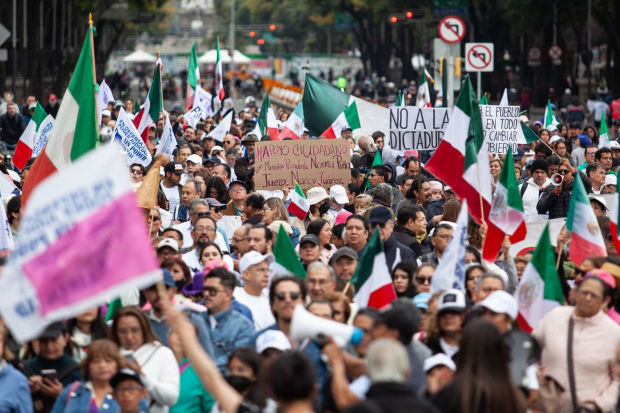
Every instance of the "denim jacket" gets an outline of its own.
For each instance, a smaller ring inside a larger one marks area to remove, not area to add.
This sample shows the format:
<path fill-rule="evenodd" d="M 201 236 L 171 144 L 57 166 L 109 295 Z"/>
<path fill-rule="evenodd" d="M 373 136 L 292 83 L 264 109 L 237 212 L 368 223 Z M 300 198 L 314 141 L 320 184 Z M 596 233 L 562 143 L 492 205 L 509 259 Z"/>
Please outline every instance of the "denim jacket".
<path fill-rule="evenodd" d="M 231 307 L 226 310 L 212 316 L 214 323 L 208 313 L 202 313 L 206 319 L 213 343 L 214 353 L 214 360 L 216 364 L 222 371 L 226 368 L 230 354 L 237 348 L 241 347 L 248 346 L 255 330 L 252 322 Z"/>
<path fill-rule="evenodd" d="M 57 399 L 50 413 L 83 413 L 89 411 L 92 396 L 92 392 L 89 385 L 81 382 L 78 387 L 73 390 L 74 385 L 72 384 L 66 387 Z M 105 398 L 98 413 L 117 413 L 121 411 L 120 407 L 109 393 Z M 148 405 L 146 399 L 142 399 L 139 407 L 140 411 L 148 412 Z"/>

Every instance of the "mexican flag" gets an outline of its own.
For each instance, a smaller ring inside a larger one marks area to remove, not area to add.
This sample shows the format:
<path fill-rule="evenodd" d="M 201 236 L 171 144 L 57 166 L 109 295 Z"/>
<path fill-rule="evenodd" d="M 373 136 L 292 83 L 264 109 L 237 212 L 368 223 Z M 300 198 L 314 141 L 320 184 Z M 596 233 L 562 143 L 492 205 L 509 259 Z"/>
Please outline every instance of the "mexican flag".
<path fill-rule="evenodd" d="M 405 107 L 405 100 L 403 95 L 401 91 L 400 90 L 398 94 L 396 106 L 399 107 Z"/>
<path fill-rule="evenodd" d="M 157 121 L 163 109 L 163 98 L 161 78 L 162 63 L 160 58 L 158 58 L 151 85 L 148 95 L 140 111 L 134 118 L 133 122 L 144 143 L 147 144 L 148 138 L 148 132 L 150 125 Z"/>
<path fill-rule="evenodd" d="M 366 178 L 366 183 L 365 188 L 370 188 L 371 187 L 368 179 L 368 176 L 373 167 L 383 165 L 382 157 L 380 152 L 378 149 L 375 153 L 375 154 L 371 168 L 368 172 Z"/>
<path fill-rule="evenodd" d="M 199 67 L 197 61 L 197 56 L 195 44 L 193 42 L 189 62 L 189 66 L 187 83 L 186 100 L 186 112 L 192 109 L 194 105 L 194 98 L 196 87 L 200 85 L 200 74 Z"/>
<path fill-rule="evenodd" d="M 606 257 L 607 253 L 602 234 L 584 186 L 579 175 L 580 174 L 576 174 L 572 189 L 572 193 L 566 223 L 566 228 L 571 234 L 571 243 L 569 253 L 569 258 L 575 265 L 580 266 L 587 257 L 593 256 Z"/>
<path fill-rule="evenodd" d="M 461 199 L 467 199 L 470 213 L 479 224 L 484 217 L 487 222 L 492 200 L 492 188 L 488 154 L 484 139 L 478 101 L 469 77 L 467 77 L 457 100 L 444 136 L 435 153 L 426 165 L 427 169 L 457 193 Z"/>
<path fill-rule="evenodd" d="M 500 251 L 502 243 L 506 235 L 510 235 L 510 239 L 511 243 L 516 243 L 525 239 L 526 233 L 525 215 L 514 169 L 514 165 L 512 151 L 508 151 L 500 174 L 498 184 L 495 189 L 493 201 L 489 215 L 489 225 L 482 253 L 484 259 L 490 262 L 494 262 Z"/>
<path fill-rule="evenodd" d="M 306 279 L 306 272 L 285 229 L 281 225 L 273 249 L 273 253 L 275 257 L 275 261 L 271 266 L 270 271 L 271 277 L 293 274 L 302 279 Z"/>
<path fill-rule="evenodd" d="M 547 126 L 552 125 L 556 125 L 556 127 L 559 123 L 554 114 L 551 105 L 550 100 L 548 100 L 548 103 L 545 112 L 543 120 L 544 120 L 544 128 L 547 128 Z"/>
<path fill-rule="evenodd" d="M 416 101 L 416 107 L 431 107 L 430 94 L 429 86 L 428 81 L 433 82 L 432 78 L 425 68 L 419 85 L 418 90 Z"/>
<path fill-rule="evenodd" d="M 604 147 L 611 148 L 610 143 L 607 125 L 606 124 L 606 117 L 603 113 L 603 115 L 601 118 L 601 123 L 599 141 L 599 146 L 598 144 L 599 149 Z"/>
<path fill-rule="evenodd" d="M 219 36 L 217 36 L 217 58 L 215 68 L 215 94 L 221 103 L 224 99 L 225 93 L 223 85 L 223 74 L 222 63 L 220 57 L 220 45 Z"/>
<path fill-rule="evenodd" d="M 50 136 L 54 123 L 54 119 L 52 115 L 47 115 L 38 101 L 35 111 L 31 120 L 22 134 L 16 146 L 13 158 L 13 163 L 18 169 L 23 169 L 30 158 L 38 156 L 45 146 Z"/>
<path fill-rule="evenodd" d="M 22 205 L 26 204 L 33 189 L 52 174 L 68 166 L 74 161 L 97 146 L 99 133 L 98 128 L 98 116 L 96 106 L 96 82 L 94 62 L 94 53 L 92 35 L 94 28 L 89 28 L 79 58 L 58 111 L 56 126 L 52 129 L 50 137 L 44 149 L 33 164 L 23 189 L 22 198 Z"/>
<path fill-rule="evenodd" d="M 354 299 L 360 309 L 369 307 L 381 309 L 397 298 L 390 274 L 391 272 L 387 265 L 385 253 L 379 231 L 375 231 L 371 237 L 366 247 L 355 272 L 350 281 L 355 288 L 356 293 Z"/>
<path fill-rule="evenodd" d="M 361 127 L 356 102 L 352 102 L 338 117 L 326 131 L 320 135 L 328 139 L 341 139 L 341 132 L 343 127 L 347 126 L 351 127 L 354 139 L 361 136 Z"/>
<path fill-rule="evenodd" d="M 613 202 L 610 215 L 610 226 L 613 242 L 616 247 L 617 251 L 620 251 L 620 232 L 618 223 L 620 222 L 620 209 L 619 205 L 620 201 L 620 185 L 616 185 L 616 190 L 613 196 Z"/>
<path fill-rule="evenodd" d="M 294 140 L 300 140 L 303 133 L 304 125 L 304 116 L 303 105 L 302 101 L 300 101 L 293 112 L 288 118 L 284 124 L 282 130 L 278 136 L 276 140 L 282 140 L 288 137 L 292 138 Z"/>
<path fill-rule="evenodd" d="M 553 248 L 550 242 L 549 226 L 546 225 L 530 262 L 525 269 L 518 288 L 515 293 L 516 298 L 519 304 L 519 313 L 518 318 L 520 326 L 527 332 L 531 332 L 542 318 L 546 314 L 555 308 L 563 305 L 564 298 L 559 276 L 556 267 L 556 259 Z"/>
<path fill-rule="evenodd" d="M 293 214 L 299 219 L 303 221 L 307 215 L 309 210 L 309 204 L 302 190 L 296 181 L 296 187 L 295 191 L 291 193 L 290 198 L 290 202 L 287 211 Z"/>
<path fill-rule="evenodd" d="M 258 121 L 258 125 L 260 133 L 260 137 L 265 135 L 269 135 L 273 139 L 277 139 L 280 132 L 277 123 L 276 119 L 275 114 L 271 105 L 268 94 L 266 94 L 262 104 L 260 113 Z"/>

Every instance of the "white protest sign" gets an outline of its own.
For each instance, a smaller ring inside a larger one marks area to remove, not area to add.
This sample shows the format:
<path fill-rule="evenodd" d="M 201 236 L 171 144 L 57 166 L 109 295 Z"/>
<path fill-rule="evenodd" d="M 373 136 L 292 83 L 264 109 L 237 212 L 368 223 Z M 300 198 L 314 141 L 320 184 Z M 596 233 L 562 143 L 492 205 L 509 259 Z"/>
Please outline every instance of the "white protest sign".
<path fill-rule="evenodd" d="M 225 232 L 228 240 L 231 243 L 233 236 L 235 230 L 242 225 L 241 216 L 222 216 L 217 224 L 218 228 L 222 228 Z"/>
<path fill-rule="evenodd" d="M 107 107 L 109 102 L 114 102 L 115 100 L 111 90 L 104 80 L 103 80 L 99 87 L 99 90 L 97 94 L 98 116 L 98 123 L 101 124 L 102 118 L 102 111 L 108 108 Z"/>
<path fill-rule="evenodd" d="M 152 159 L 151 155 L 149 151 L 134 125 L 128 118 L 124 108 L 121 107 L 115 128 L 113 134 L 113 141 L 117 141 L 125 152 L 127 153 L 127 159 L 128 165 L 136 163 L 140 164 L 146 167 L 151 163 Z"/>
<path fill-rule="evenodd" d="M 212 99 L 212 95 L 206 91 L 198 85 L 195 91 L 193 107 L 199 106 L 202 107 L 203 111 L 206 116 L 212 116 L 213 112 L 211 107 Z"/>
<path fill-rule="evenodd" d="M 203 108 L 200 106 L 195 106 L 188 112 L 183 115 L 184 119 L 186 119 L 188 125 L 195 129 L 196 128 L 196 124 L 203 118 L 204 114 Z"/>
<path fill-rule="evenodd" d="M 34 147 L 33 148 L 32 157 L 36 157 L 41 153 L 50 137 L 52 129 L 54 125 L 55 121 L 52 115 L 50 113 L 44 120 L 40 126 L 37 135 Z"/>
<path fill-rule="evenodd" d="M 389 143 L 391 149 L 399 151 L 414 150 L 433 150 L 437 148 L 442 139 L 450 118 L 450 109 L 446 108 L 428 108 L 424 107 L 420 108 L 412 106 L 406 106 L 404 107 L 391 107 L 389 116 L 390 132 L 390 138 Z"/>
<path fill-rule="evenodd" d="M 163 134 L 158 145 L 156 150 L 156 154 L 164 153 L 172 156 L 174 150 L 177 146 L 177 141 L 170 123 L 169 116 L 166 112 L 166 117 Z"/>
<path fill-rule="evenodd" d="M 513 155 L 516 153 L 518 144 L 527 144 L 519 120 L 519 106 L 480 105 L 479 107 L 482 120 L 482 125 L 484 136 L 484 141 L 487 146 L 488 152 L 492 154 L 507 154 L 508 148 L 512 148 Z"/>
<path fill-rule="evenodd" d="M 223 143 L 225 135 L 230 131 L 232 120 L 233 113 L 231 110 L 221 121 L 207 136 L 212 137 L 216 141 Z"/>

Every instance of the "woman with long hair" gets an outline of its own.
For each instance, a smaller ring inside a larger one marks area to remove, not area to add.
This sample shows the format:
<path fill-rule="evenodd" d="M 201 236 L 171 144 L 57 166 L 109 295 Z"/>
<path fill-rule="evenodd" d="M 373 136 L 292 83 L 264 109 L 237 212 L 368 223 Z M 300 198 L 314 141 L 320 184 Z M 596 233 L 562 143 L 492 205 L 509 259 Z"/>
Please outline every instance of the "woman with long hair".
<path fill-rule="evenodd" d="M 126 362 L 127 367 L 140 375 L 148 392 L 147 398 L 150 413 L 167 413 L 169 407 L 175 404 L 178 400 L 180 388 L 179 370 L 175 356 L 170 349 L 158 342 L 155 334 L 145 313 L 137 306 L 122 307 L 115 315 L 109 334 L 109 338 L 128 354 Z"/>
<path fill-rule="evenodd" d="M 427 334 L 425 339 L 425 343 L 434 354 L 443 353 L 452 358 L 460 350 L 460 341 L 463 330 L 463 324 L 465 320 L 466 311 L 465 296 L 461 290 L 451 289 L 444 292 L 439 298 L 438 311 L 429 318 Z"/>
<path fill-rule="evenodd" d="M 202 263 L 203 267 L 210 261 L 215 260 L 223 260 L 223 255 L 218 245 L 212 242 L 207 242 L 199 248 L 198 254 L 200 262 Z"/>
<path fill-rule="evenodd" d="M 290 225 L 291 225 L 292 233 L 290 237 L 295 247 L 299 243 L 299 239 L 302 234 L 302 229 L 304 229 L 304 235 L 306 230 L 298 219 L 294 220 L 299 224 L 295 227 L 291 222 L 284 202 L 280 198 L 272 197 L 266 199 L 263 203 L 262 213 L 263 219 L 263 223 L 268 226 L 277 221 L 282 221 Z"/>
<path fill-rule="evenodd" d="M 494 189 L 497 185 L 499 181 L 499 177 L 502 167 L 502 162 L 499 158 L 495 158 L 490 161 L 489 166 L 490 164 L 490 171 L 492 179 L 492 186 Z M 547 134 L 548 136 L 548 131 Z"/>
<path fill-rule="evenodd" d="M 442 216 L 440 221 L 452 222 L 456 223 L 461 210 L 462 205 L 457 199 L 451 199 L 445 202 Z"/>
<path fill-rule="evenodd" d="M 433 402 L 442 412 L 493 413 L 522 413 L 526 411 L 526 404 L 523 396 L 517 389 L 512 381 L 511 375 L 508 367 L 509 355 L 504 339 L 498 329 L 488 321 L 480 320 L 475 320 L 468 324 L 461 339 L 459 356 L 456 361 L 457 367 L 453 382 L 434 395 Z"/>
<path fill-rule="evenodd" d="M 338 322 L 347 323 L 351 315 L 351 301 L 347 295 L 343 295 L 342 292 L 336 291 L 325 293 L 323 298 L 328 301 L 331 302 L 334 310 L 334 315 L 333 319 Z"/>
<path fill-rule="evenodd" d="M 413 261 L 404 260 L 397 264 L 392 271 L 392 280 L 396 291 L 397 297 L 405 297 L 412 298 L 417 294 L 417 290 L 413 280 L 413 276 L 417 269 L 417 264 Z"/>
<path fill-rule="evenodd" d="M 206 195 L 209 198 L 213 198 L 223 204 L 228 204 L 230 198 L 228 190 L 223 180 L 219 177 L 212 176 L 209 180 L 207 184 Z"/>
<path fill-rule="evenodd" d="M 70 339 L 73 344 L 73 358 L 79 362 L 86 357 L 89 345 L 95 340 L 107 338 L 109 329 L 102 316 L 100 308 L 94 307 L 78 315 L 67 322 L 67 330 L 70 335 Z"/>
<path fill-rule="evenodd" d="M 183 298 L 180 294 L 184 286 L 191 283 L 192 279 L 191 272 L 189 268 L 185 262 L 179 257 L 172 258 L 168 258 L 163 261 L 160 268 L 168 269 L 171 273 L 177 287 L 177 293 L 175 296 L 176 299 Z"/>
<path fill-rule="evenodd" d="M 331 242 L 332 235 L 331 224 L 328 220 L 322 219 L 318 219 L 311 221 L 307 228 L 307 234 L 312 234 L 317 236 L 321 249 L 321 253 L 319 259 L 323 262 L 327 264 L 336 250 L 336 247 Z"/>

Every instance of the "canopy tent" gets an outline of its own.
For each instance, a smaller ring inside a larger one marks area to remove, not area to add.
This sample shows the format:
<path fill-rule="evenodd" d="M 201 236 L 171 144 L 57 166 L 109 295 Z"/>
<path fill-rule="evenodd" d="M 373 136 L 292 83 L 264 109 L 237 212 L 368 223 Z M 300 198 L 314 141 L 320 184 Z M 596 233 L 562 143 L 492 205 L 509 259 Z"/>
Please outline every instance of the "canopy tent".
<path fill-rule="evenodd" d="M 215 64 L 217 60 L 217 49 L 213 49 L 206 52 L 205 54 L 198 58 L 198 64 Z M 233 55 L 233 63 L 238 64 L 249 64 L 251 61 L 251 59 L 247 57 L 237 50 L 234 50 Z M 231 59 L 228 51 L 224 50 L 220 50 L 220 56 L 222 63 L 230 63 Z"/>
<path fill-rule="evenodd" d="M 136 51 L 123 58 L 123 62 L 134 63 L 141 63 L 156 62 L 157 58 L 153 55 L 145 51 L 141 50 L 136 50 Z"/>

